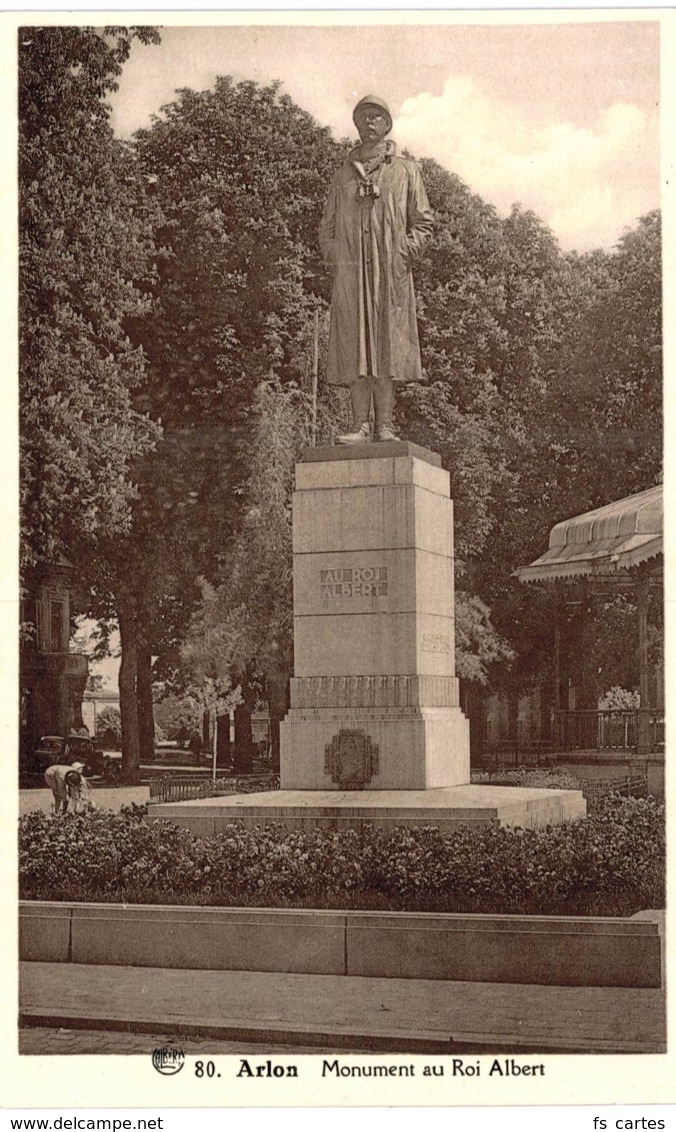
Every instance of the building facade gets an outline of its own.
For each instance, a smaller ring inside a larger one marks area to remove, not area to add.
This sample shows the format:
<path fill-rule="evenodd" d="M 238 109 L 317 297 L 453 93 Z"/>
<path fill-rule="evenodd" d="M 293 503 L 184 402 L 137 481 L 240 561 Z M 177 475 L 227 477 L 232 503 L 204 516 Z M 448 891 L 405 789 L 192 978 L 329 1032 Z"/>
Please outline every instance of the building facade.
<path fill-rule="evenodd" d="M 69 650 L 71 606 L 72 566 L 62 557 L 57 563 L 44 565 L 29 582 L 22 603 L 22 638 L 20 648 L 20 757 L 26 759 L 39 737 L 47 734 L 67 736 L 73 730 L 82 727 L 82 701 L 89 673 L 87 656 Z"/>

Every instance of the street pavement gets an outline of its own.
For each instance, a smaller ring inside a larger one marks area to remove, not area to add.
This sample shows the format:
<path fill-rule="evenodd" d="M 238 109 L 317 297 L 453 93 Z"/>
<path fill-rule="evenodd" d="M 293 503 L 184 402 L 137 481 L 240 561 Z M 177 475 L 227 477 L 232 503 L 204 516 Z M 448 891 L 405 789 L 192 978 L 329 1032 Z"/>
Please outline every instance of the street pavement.
<path fill-rule="evenodd" d="M 21 963 L 20 980 L 21 1026 L 55 1027 L 89 1032 L 89 1052 L 99 1052 L 93 1030 L 136 1031 L 142 1050 L 148 1035 L 168 1032 L 204 1040 L 261 1046 L 282 1045 L 417 1052 L 664 1052 L 666 1039 L 663 992 L 632 988 L 567 987 L 288 974 L 276 972 L 219 971 L 39 963 Z"/>

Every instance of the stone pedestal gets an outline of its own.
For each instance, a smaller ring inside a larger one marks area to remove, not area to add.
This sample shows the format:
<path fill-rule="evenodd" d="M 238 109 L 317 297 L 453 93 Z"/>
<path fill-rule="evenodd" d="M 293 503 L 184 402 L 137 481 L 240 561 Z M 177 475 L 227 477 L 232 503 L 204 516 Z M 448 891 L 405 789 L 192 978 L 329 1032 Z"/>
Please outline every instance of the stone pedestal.
<path fill-rule="evenodd" d="M 291 682 L 291 706 L 281 730 L 281 790 L 419 790 L 469 783 L 469 729 L 458 705 L 458 682 L 455 676 L 453 518 L 448 475 L 436 454 L 406 442 L 311 449 L 297 466 L 293 513 L 295 675 Z"/>
<path fill-rule="evenodd" d="M 470 785 L 469 726 L 459 707 L 454 655 L 453 519 L 448 477 L 435 454 L 405 442 L 309 450 L 297 468 L 293 507 L 295 675 L 291 682 L 291 705 L 281 729 L 281 790 L 151 806 L 151 817 L 167 818 L 201 836 L 216 836 L 238 821 L 250 828 L 277 821 L 296 829 L 360 829 L 374 824 L 383 829 L 432 825 L 448 832 L 459 827 L 494 824 L 534 829 L 584 817 L 586 803 L 580 791 Z"/>

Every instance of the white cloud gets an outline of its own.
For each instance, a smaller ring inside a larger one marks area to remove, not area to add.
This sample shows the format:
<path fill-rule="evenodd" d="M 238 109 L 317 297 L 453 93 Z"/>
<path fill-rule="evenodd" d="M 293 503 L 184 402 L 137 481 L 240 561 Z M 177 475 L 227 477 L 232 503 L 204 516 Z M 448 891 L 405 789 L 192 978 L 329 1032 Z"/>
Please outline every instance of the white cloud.
<path fill-rule="evenodd" d="M 619 102 L 605 109 L 591 129 L 563 121 L 543 126 L 535 121 L 536 101 L 532 121 L 524 111 L 490 101 L 469 77 L 449 77 L 440 96 L 423 93 L 404 102 L 394 126 L 398 142 L 419 156 L 429 155 L 460 176 L 472 188 L 505 214 L 516 201 L 533 210 L 551 227 L 565 250 L 612 246 L 624 228 L 659 203 L 659 151 L 657 114 L 650 118 L 639 107 Z"/>

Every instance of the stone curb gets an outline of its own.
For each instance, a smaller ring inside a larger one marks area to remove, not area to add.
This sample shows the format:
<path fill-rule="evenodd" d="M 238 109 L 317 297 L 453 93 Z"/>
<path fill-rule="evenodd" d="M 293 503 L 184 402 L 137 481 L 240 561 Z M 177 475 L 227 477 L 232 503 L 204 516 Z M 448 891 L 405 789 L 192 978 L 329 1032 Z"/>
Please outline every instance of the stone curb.
<path fill-rule="evenodd" d="M 20 957 L 23 961 L 208 970 L 229 970 L 537 985 L 654 988 L 662 986 L 661 941 L 658 921 L 612 918 L 584 918 L 305 910 L 24 902 L 20 904 Z"/>

